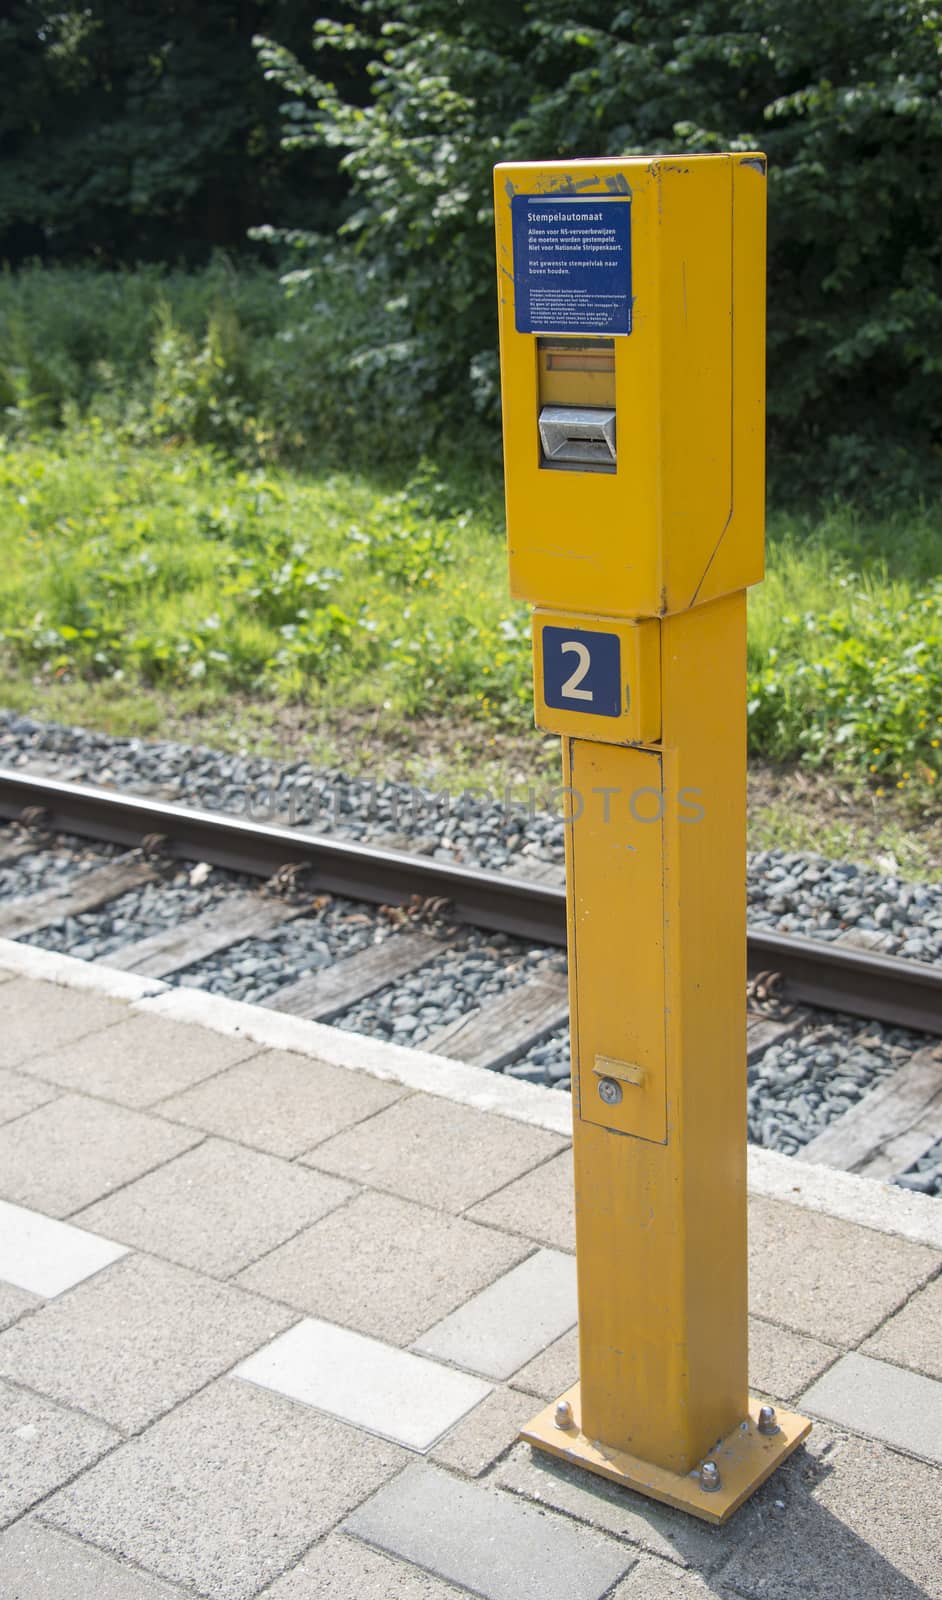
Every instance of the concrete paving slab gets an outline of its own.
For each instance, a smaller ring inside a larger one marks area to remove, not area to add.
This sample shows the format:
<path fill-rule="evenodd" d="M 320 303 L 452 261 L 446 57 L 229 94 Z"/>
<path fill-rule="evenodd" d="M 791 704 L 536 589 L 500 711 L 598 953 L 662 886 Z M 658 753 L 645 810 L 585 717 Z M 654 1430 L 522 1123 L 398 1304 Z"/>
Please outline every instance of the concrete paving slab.
<path fill-rule="evenodd" d="M 413 1347 L 424 1353 L 492 1378 L 508 1378 L 575 1323 L 578 1315 L 575 1258 L 556 1251 L 540 1250 L 484 1289 L 423 1334 Z"/>
<path fill-rule="evenodd" d="M 575 1251 L 572 1152 L 565 1151 L 474 1207 L 468 1214 L 473 1219 L 517 1233 L 548 1246 L 568 1251 Z"/>
<path fill-rule="evenodd" d="M 250 1038 L 267 1047 L 285 1049 L 350 1070 L 362 1070 L 383 1079 L 568 1136 L 571 1132 L 571 1111 L 567 1096 L 481 1068 L 380 1040 L 200 990 L 176 987 L 138 1005 L 142 1011 L 209 1026 L 222 1032 Z"/>
<path fill-rule="evenodd" d="M 750 1310 L 764 1318 L 845 1348 L 855 1344 L 876 1327 L 938 1269 L 942 1257 L 929 1248 L 817 1213 L 767 1199 L 752 1199 L 749 1209 L 749 1254 Z"/>
<path fill-rule="evenodd" d="M 611 1600 L 736 1600 L 731 1591 L 720 1587 L 691 1570 L 680 1569 L 666 1562 L 657 1561 L 644 1556 L 612 1593 Z"/>
<path fill-rule="evenodd" d="M 57 1088 L 40 1082 L 21 1073 L 0 1069 L 0 1124 L 8 1122 L 57 1097 L 59 1092 Z"/>
<path fill-rule="evenodd" d="M 872 1436 L 898 1448 L 942 1464 L 942 1382 L 858 1353 L 848 1353 L 834 1365 L 805 1392 L 800 1407 L 852 1431 Z"/>
<path fill-rule="evenodd" d="M 25 1070 L 56 1085 L 141 1109 L 227 1067 L 259 1050 L 254 1043 L 137 1012 L 101 1033 L 78 1039 L 30 1059 Z"/>
<path fill-rule="evenodd" d="M 418 1452 L 424 1452 L 489 1392 L 489 1384 L 381 1342 L 316 1319 L 305 1319 L 237 1366 L 233 1375 L 327 1412 L 345 1422 Z"/>
<path fill-rule="evenodd" d="M 470 1477 L 480 1477 L 515 1441 L 520 1429 L 534 1415 L 533 1397 L 508 1388 L 500 1388 L 495 1390 L 449 1432 L 430 1452 L 430 1458 L 439 1464 Z"/>
<path fill-rule="evenodd" d="M 291 1313 L 237 1289 L 202 1278 L 179 1267 L 140 1256 L 129 1256 L 0 1335 L 0 1373 L 59 1401 L 99 1416 L 126 1433 L 139 1429 L 282 1330 L 291 1319 Z"/>
<path fill-rule="evenodd" d="M 735 1516 L 742 1528 L 738 1544 L 716 1578 L 746 1600 L 875 1600 L 938 1600 L 942 1567 L 942 1520 L 929 1509 L 938 1504 L 938 1470 L 871 1441 L 846 1439 L 818 1423 L 808 1443 L 818 1440 L 814 1450 L 803 1446 Z"/>
<path fill-rule="evenodd" d="M 175 1262 L 222 1278 L 233 1274 L 347 1200 L 355 1191 L 351 1185 L 265 1154 L 220 1140 L 210 1139 L 77 1215 L 77 1222 Z"/>
<path fill-rule="evenodd" d="M 546 1400 L 555 1399 L 579 1379 L 579 1353 L 578 1328 L 574 1327 L 513 1374 L 511 1385 Z M 541 1408 L 533 1407 L 534 1412 Z"/>
<path fill-rule="evenodd" d="M 39 1297 L 5 1283 L 0 1283 L 0 1331 L 9 1326 L 28 1311 L 39 1307 L 45 1302 Z"/>
<path fill-rule="evenodd" d="M 82 1036 L 105 1028 L 128 1017 L 128 1004 L 98 994 L 25 978 L 15 978 L 3 988 L 3 1028 L 0 1037 L 0 1067 L 14 1068 L 40 1054 L 45 1053 Z"/>
<path fill-rule="evenodd" d="M 781 1401 L 790 1401 L 802 1393 L 809 1383 L 838 1358 L 842 1352 L 836 1347 L 766 1322 L 756 1317 L 749 1317 L 749 1382 L 751 1391 Z"/>
<path fill-rule="evenodd" d="M 51 1219 L 35 1211 L 0 1200 L 0 1280 L 36 1295 L 51 1299 L 128 1253 L 124 1246 L 81 1228 Z"/>
<path fill-rule="evenodd" d="M 891 1361 L 942 1381 L 942 1275 L 918 1293 L 862 1346 L 864 1353 Z"/>
<path fill-rule="evenodd" d="M 160 1103 L 160 1115 L 221 1135 L 286 1158 L 293 1158 L 348 1126 L 383 1109 L 408 1092 L 400 1086 L 286 1051 L 268 1050 L 210 1080 Z"/>
<path fill-rule="evenodd" d="M 332 1533 L 303 1557 L 300 1563 L 266 1590 L 259 1600 L 467 1600 L 467 1594 L 415 1567 L 389 1557 L 342 1533 Z"/>
<path fill-rule="evenodd" d="M 201 1136 L 192 1131 L 134 1111 L 68 1093 L 0 1128 L 0 1196 L 59 1218 L 67 1216 L 193 1145 Z"/>
<path fill-rule="evenodd" d="M 457 1213 L 566 1148 L 565 1141 L 556 1135 L 429 1095 L 414 1095 L 358 1126 L 349 1129 L 302 1158 L 321 1169 L 432 1206 Z"/>
<path fill-rule="evenodd" d="M 0 1568 L 7 1600 L 186 1600 L 185 1593 L 66 1535 L 45 1527 L 30 1518 L 0 1535 Z"/>
<path fill-rule="evenodd" d="M 446 1216 L 391 1196 L 363 1194 L 275 1250 L 241 1274 L 237 1281 L 248 1289 L 285 1301 L 315 1316 L 397 1344 L 410 1344 L 421 1332 L 518 1262 L 528 1251 L 527 1244 L 463 1219 Z"/>
<path fill-rule="evenodd" d="M 556 1511 L 681 1566 L 690 1564 L 702 1572 L 711 1572 L 728 1556 L 731 1539 L 735 1538 L 734 1522 L 721 1530 L 602 1479 L 521 1443 L 496 1470 L 494 1483 L 537 1506 Z"/>
<path fill-rule="evenodd" d="M 486 1600 L 599 1600 L 633 1563 L 632 1553 L 603 1534 L 569 1523 L 478 1483 L 460 1479 L 425 1463 L 415 1463 L 366 1502 L 343 1524 L 346 1530 L 451 1582 L 461 1584 Z"/>
<path fill-rule="evenodd" d="M 96 1549 L 29 1519 L 0 1535 L 0 1573 L 4 1579 L 4 1600 L 186 1600 L 192 1592 L 169 1586 L 145 1573 Z"/>
<path fill-rule="evenodd" d="M 97 1420 L 77 1414 L 12 1384 L 0 1382 L 0 1524 L 5 1525 L 64 1482 L 88 1467 L 120 1441 L 120 1434 Z M 0 1567 L 0 1591 L 6 1596 L 5 1577 Z"/>
<path fill-rule="evenodd" d="M 399 1468 L 406 1456 L 397 1447 L 249 1384 L 223 1380 L 200 1393 L 54 1496 L 43 1508 L 42 1520 L 214 1600 L 247 1600 L 296 1562 L 304 1551 Z"/>

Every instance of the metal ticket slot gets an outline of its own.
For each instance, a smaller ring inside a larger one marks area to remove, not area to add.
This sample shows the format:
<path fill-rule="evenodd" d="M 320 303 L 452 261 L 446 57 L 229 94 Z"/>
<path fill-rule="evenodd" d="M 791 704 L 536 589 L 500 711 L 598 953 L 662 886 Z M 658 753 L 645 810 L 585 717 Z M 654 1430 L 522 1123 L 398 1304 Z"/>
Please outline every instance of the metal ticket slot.
<path fill-rule="evenodd" d="M 746 1217 L 745 590 L 763 577 L 764 552 L 765 158 L 748 154 L 500 165 L 495 180 L 506 504 L 511 591 L 533 607 L 534 693 L 537 726 L 560 735 L 570 823 L 566 830 L 580 1382 L 530 1422 L 521 1435 L 537 1447 L 711 1522 L 723 1522 L 806 1436 L 808 1421 L 749 1398 L 747 1383 Z"/>

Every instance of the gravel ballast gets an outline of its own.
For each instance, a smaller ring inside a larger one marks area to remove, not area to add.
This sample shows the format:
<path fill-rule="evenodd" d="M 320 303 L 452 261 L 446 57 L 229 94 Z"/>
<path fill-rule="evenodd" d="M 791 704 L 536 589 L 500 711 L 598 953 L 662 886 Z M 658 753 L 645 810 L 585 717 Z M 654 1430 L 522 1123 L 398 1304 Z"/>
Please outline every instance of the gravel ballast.
<path fill-rule="evenodd" d="M 296 822 L 350 839 L 378 842 L 436 858 L 523 875 L 540 875 L 562 881 L 565 825 L 558 815 L 533 809 L 529 798 L 514 793 L 508 801 L 444 796 L 402 783 L 375 783 L 352 777 L 335 768 L 317 769 L 304 762 L 281 764 L 267 758 L 229 754 L 173 742 L 121 738 L 0 712 L 0 764 L 26 767 L 43 775 L 123 789 L 149 797 L 282 822 Z M 773 849 L 752 853 L 748 862 L 749 921 L 753 926 L 866 948 L 919 961 L 942 964 L 942 887 L 813 854 Z"/>
<path fill-rule="evenodd" d="M 434 796 L 400 784 L 371 784 L 300 763 L 289 767 L 170 743 L 119 739 L 0 714 L 0 763 L 219 810 L 317 826 L 340 835 L 521 875 L 528 871 L 562 879 L 564 825 L 558 818 L 479 799 L 447 814 Z M 942 965 L 942 888 L 811 854 L 765 849 L 747 862 L 750 925 Z M 905 1062 L 926 1041 L 901 1029 L 815 1011 L 793 1034 L 768 1047 L 749 1071 L 748 1124 L 750 1141 L 793 1155 Z M 564 955 L 491 932 L 426 926 L 423 931 L 450 935 L 449 946 L 423 968 L 365 998 L 331 1020 L 337 1026 L 420 1048 L 437 1030 L 545 971 L 565 972 Z M 282 987 L 380 942 L 403 925 L 403 914 L 320 894 L 267 938 L 248 938 L 174 975 L 174 982 L 261 1004 Z M 88 959 L 106 960 L 115 949 L 221 905 L 229 895 L 259 890 L 258 882 L 217 868 L 164 869 L 160 881 L 32 936 L 29 942 Z M 66 884 L 76 873 L 114 857 L 114 849 L 58 839 L 0 868 L 0 894 L 5 900 Z M 502 1069 L 513 1078 L 570 1090 L 569 1035 L 558 1029 Z M 897 1181 L 922 1193 L 942 1193 L 942 1141 Z"/>

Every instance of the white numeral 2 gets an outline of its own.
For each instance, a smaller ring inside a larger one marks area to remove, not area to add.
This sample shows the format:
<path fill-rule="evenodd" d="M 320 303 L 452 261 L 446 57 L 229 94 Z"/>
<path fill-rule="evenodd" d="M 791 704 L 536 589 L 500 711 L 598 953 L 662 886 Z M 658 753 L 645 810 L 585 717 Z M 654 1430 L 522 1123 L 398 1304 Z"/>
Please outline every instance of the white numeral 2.
<path fill-rule="evenodd" d="M 593 697 L 592 691 L 578 688 L 590 667 L 590 652 L 584 644 L 574 639 L 561 644 L 561 653 L 575 653 L 578 658 L 578 664 L 572 674 L 561 686 L 561 697 L 591 701 Z"/>

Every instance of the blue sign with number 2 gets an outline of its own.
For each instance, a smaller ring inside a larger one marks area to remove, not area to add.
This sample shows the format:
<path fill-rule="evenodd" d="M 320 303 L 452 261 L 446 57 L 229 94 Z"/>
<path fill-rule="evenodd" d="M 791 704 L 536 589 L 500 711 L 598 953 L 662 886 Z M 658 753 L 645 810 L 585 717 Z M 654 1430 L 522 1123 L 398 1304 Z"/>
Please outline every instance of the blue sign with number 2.
<path fill-rule="evenodd" d="M 619 637 L 614 634 L 549 626 L 542 630 L 543 652 L 543 689 L 545 703 L 548 707 L 612 717 L 620 716 L 622 702 Z"/>

